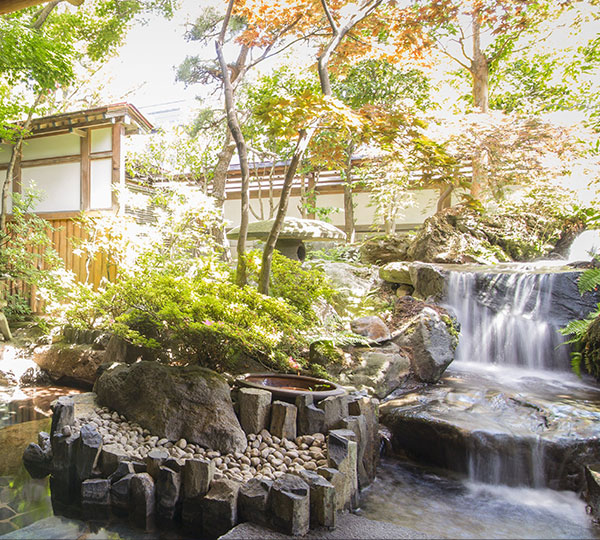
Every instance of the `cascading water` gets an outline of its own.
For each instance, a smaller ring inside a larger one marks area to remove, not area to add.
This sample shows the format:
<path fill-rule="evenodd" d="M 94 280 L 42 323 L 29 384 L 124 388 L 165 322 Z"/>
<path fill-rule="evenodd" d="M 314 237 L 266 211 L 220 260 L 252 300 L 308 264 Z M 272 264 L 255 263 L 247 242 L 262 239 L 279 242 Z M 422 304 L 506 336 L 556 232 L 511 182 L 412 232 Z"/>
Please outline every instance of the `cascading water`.
<path fill-rule="evenodd" d="M 560 327 L 550 316 L 553 300 L 553 293 L 559 273 L 536 274 L 526 273 L 501 273 L 493 274 L 470 272 L 450 272 L 447 282 L 447 296 L 446 305 L 456 316 L 461 325 L 461 335 L 454 361 L 516 366 L 540 370 L 569 370 L 569 348 L 563 345 L 564 339 L 558 331 Z"/>

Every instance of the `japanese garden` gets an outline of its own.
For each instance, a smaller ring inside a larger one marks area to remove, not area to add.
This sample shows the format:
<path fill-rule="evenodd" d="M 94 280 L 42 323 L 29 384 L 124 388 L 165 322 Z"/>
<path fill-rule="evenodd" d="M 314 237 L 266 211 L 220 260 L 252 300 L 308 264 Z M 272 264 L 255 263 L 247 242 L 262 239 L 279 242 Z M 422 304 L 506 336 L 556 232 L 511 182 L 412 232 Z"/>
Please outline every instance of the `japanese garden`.
<path fill-rule="evenodd" d="M 600 538 L 600 4 L 595 0 L 205 0 L 0 0 L 0 538 L 246 539 L 251 538 Z"/>

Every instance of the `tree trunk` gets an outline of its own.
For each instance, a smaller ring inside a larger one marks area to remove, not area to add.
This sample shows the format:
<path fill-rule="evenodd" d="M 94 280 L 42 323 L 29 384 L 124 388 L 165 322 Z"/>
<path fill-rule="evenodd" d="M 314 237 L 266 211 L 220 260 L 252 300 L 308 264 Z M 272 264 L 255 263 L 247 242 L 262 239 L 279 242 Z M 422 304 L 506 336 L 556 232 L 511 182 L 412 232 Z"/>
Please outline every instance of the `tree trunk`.
<path fill-rule="evenodd" d="M 346 242 L 350 244 L 354 243 L 355 239 L 355 223 L 353 197 L 352 178 L 352 156 L 354 149 L 354 145 L 351 141 L 347 148 L 347 159 L 344 174 L 345 178 L 344 187 L 344 219 L 346 238 Z"/>
<path fill-rule="evenodd" d="M 227 179 L 227 174 L 236 146 L 235 142 L 232 137 L 231 132 L 227 127 L 226 134 L 226 139 L 218 157 L 217 163 L 214 170 L 212 195 L 215 200 L 217 209 L 219 210 L 223 219 L 219 226 L 216 227 L 213 234 L 217 243 L 223 247 L 223 257 L 226 262 L 230 262 L 229 243 L 225 234 L 224 225 L 224 213 L 225 191 Z"/>
<path fill-rule="evenodd" d="M 489 67 L 488 60 L 481 48 L 481 16 L 478 10 L 473 13 L 472 25 L 473 31 L 473 58 L 470 71 L 472 76 L 472 85 L 474 104 L 479 111 L 486 114 L 489 110 Z"/>
<path fill-rule="evenodd" d="M 316 125 L 301 131 L 292 158 L 285 175 L 276 216 L 272 227 L 263 250 L 261 269 L 258 282 L 258 291 L 265 295 L 269 293 L 269 282 L 273 252 L 280 233 L 287 210 L 293 181 L 297 168 L 300 163 L 316 129 Z"/>
<path fill-rule="evenodd" d="M 236 283 L 241 287 L 247 284 L 247 267 L 245 258 L 246 242 L 249 218 L 249 172 L 247 151 L 247 147 L 240 127 L 234 100 L 233 89 L 229 73 L 229 69 L 225 60 L 222 48 L 222 40 L 216 40 L 215 45 L 217 54 L 223 78 L 226 110 L 228 126 L 236 145 L 240 160 L 241 176 L 241 215 L 240 228 L 237 249 L 237 254 L 238 258 L 236 272 Z M 224 24 L 224 30 L 226 27 L 227 18 Z"/>
<path fill-rule="evenodd" d="M 481 15 L 478 9 L 473 12 L 472 24 L 473 32 L 473 59 L 470 70 L 472 77 L 474 106 L 482 113 L 489 113 L 489 66 L 488 61 L 481 48 Z M 470 192 L 471 196 L 477 199 L 481 198 L 482 192 L 487 186 L 488 181 L 485 163 L 486 158 L 484 149 L 475 149 L 472 159 L 472 180 Z"/>

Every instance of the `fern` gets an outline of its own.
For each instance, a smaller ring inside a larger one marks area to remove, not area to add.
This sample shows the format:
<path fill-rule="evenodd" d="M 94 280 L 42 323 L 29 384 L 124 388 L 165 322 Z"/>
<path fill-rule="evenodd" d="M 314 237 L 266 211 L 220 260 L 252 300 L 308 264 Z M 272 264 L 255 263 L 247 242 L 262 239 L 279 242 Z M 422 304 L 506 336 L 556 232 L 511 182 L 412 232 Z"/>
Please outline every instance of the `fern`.
<path fill-rule="evenodd" d="M 600 268 L 594 268 L 586 270 L 582 273 L 579 279 L 578 283 L 578 287 L 581 294 L 591 291 L 597 288 L 600 284 Z"/>

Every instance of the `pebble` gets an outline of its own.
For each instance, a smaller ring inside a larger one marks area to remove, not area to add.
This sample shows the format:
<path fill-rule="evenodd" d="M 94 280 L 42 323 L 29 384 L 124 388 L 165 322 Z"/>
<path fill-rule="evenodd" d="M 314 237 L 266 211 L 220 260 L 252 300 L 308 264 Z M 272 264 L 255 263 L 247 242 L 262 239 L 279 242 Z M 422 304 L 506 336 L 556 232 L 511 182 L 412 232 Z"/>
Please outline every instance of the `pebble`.
<path fill-rule="evenodd" d="M 317 434 L 300 436 L 293 440 L 273 436 L 264 429 L 258 434 L 249 434 L 247 438 L 249 443 L 245 451 L 222 455 L 217 451 L 204 448 L 183 438 L 173 441 L 152 434 L 135 422 L 130 422 L 115 412 L 102 408 L 89 415 L 89 418 L 77 418 L 73 426 L 62 428 L 77 433 L 79 426 L 88 422 L 102 434 L 104 444 L 111 444 L 120 452 L 127 453 L 131 458 L 143 461 L 151 450 L 159 448 L 167 450 L 170 456 L 183 464 L 186 459 L 211 459 L 215 465 L 214 479 L 226 478 L 240 482 L 247 482 L 253 478 L 274 480 L 286 473 L 298 473 L 305 470 L 315 471 L 319 467 L 328 465 L 325 446 L 325 434 Z"/>

